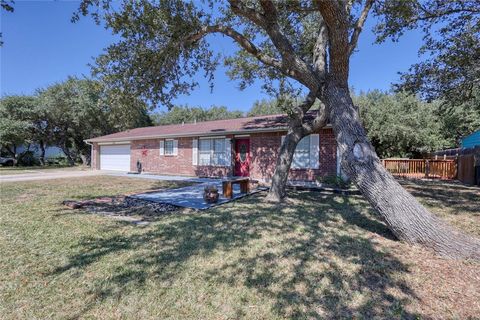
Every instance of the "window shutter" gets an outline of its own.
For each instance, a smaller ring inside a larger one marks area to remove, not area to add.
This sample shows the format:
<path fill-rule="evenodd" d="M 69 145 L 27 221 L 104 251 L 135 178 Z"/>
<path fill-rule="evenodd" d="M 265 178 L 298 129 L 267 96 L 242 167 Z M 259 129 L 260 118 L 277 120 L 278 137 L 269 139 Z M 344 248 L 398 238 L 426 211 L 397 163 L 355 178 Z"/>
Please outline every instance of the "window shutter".
<path fill-rule="evenodd" d="M 178 155 L 178 140 L 173 140 L 173 155 L 176 155 L 174 156 Z"/>
<path fill-rule="evenodd" d="M 311 135 L 310 136 L 310 167 L 314 169 L 318 169 L 319 167 L 319 134 L 313 134 Z"/>
<path fill-rule="evenodd" d="M 192 142 L 192 163 L 193 165 L 197 165 L 198 163 L 198 141 L 197 139 L 193 139 Z"/>
<path fill-rule="evenodd" d="M 225 161 L 224 165 L 229 166 L 231 165 L 231 139 L 225 139 Z"/>
<path fill-rule="evenodd" d="M 161 140 L 160 143 L 160 155 L 164 155 L 164 140 Z"/>

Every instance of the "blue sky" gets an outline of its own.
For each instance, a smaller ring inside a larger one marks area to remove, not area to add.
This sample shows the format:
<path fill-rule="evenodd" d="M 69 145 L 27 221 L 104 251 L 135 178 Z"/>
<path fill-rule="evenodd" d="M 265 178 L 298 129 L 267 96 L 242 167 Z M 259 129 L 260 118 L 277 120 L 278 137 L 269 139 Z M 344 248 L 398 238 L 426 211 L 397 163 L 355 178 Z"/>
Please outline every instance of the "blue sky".
<path fill-rule="evenodd" d="M 4 46 L 0 49 L 1 53 L 0 90 L 1 94 L 31 94 L 37 89 L 64 80 L 68 75 L 87 76 L 91 73 L 88 65 L 114 38 L 109 31 L 97 25 L 89 18 L 83 18 L 75 24 L 70 22 L 71 16 L 78 6 L 78 1 L 16 1 L 14 13 L 1 12 L 1 29 L 3 33 Z M 419 32 L 409 32 L 396 43 L 389 41 L 380 45 L 374 44 L 374 36 L 370 30 L 374 22 L 370 18 L 360 38 L 358 50 L 354 55 L 351 62 L 350 83 L 357 91 L 361 90 L 366 91 L 374 89 L 388 90 L 392 84 L 399 79 L 398 72 L 407 70 L 410 65 L 418 60 L 417 52 L 422 38 Z M 224 105 L 231 109 L 247 111 L 254 101 L 266 97 L 261 91 L 259 83 L 243 91 L 238 90 L 237 83 L 230 81 L 225 75 L 224 70 L 220 68 L 217 72 L 215 87 L 212 94 L 205 81 L 199 76 L 201 86 L 190 95 L 179 98 L 176 103 L 207 107 L 211 105 Z M 235 45 L 228 39 L 219 36 L 214 39 L 218 50 L 231 53 Z"/>

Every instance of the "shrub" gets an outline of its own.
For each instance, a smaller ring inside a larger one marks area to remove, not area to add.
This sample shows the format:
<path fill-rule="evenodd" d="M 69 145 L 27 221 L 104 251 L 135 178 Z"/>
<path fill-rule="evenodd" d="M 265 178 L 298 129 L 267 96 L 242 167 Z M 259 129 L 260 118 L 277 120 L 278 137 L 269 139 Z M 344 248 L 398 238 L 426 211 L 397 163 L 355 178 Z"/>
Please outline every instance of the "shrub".
<path fill-rule="evenodd" d="M 350 183 L 340 176 L 334 175 L 331 175 L 327 176 L 318 178 L 318 181 L 323 184 L 340 188 L 344 189 L 349 187 Z"/>
<path fill-rule="evenodd" d="M 18 160 L 18 165 L 21 166 L 32 166 L 37 165 L 39 164 L 39 160 L 35 157 L 35 155 L 33 151 L 26 151 L 22 153 L 21 153 Z"/>

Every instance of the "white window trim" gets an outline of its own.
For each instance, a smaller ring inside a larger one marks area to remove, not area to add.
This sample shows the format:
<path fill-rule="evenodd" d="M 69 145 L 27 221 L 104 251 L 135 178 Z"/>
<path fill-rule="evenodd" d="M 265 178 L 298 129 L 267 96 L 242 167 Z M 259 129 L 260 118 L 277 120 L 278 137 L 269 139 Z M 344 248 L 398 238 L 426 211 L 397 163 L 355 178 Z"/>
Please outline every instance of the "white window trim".
<path fill-rule="evenodd" d="M 198 164 L 198 139 L 192 139 L 192 165 L 197 166 Z"/>
<path fill-rule="evenodd" d="M 174 139 L 163 139 L 161 140 L 160 141 L 160 152 L 159 152 L 161 156 L 169 156 L 167 157 L 177 156 L 178 154 L 178 140 Z M 173 146 L 172 151 L 172 153 L 167 153 L 166 147 L 166 143 L 168 140 L 168 142 L 172 141 Z"/>
<path fill-rule="evenodd" d="M 164 150 L 164 155 L 167 156 L 173 156 L 175 155 L 174 150 L 174 140 L 172 139 L 165 139 Z M 167 145 L 167 144 L 171 143 L 171 153 L 169 149 L 168 151 Z"/>
<path fill-rule="evenodd" d="M 304 137 L 302 140 L 308 137 L 309 137 L 308 160 L 308 164 L 307 164 L 303 166 L 297 166 L 292 158 L 291 170 L 300 170 L 315 169 L 313 170 L 319 169 L 319 135 L 317 134 L 311 134 L 311 135 Z M 284 134 L 281 138 L 281 142 L 282 144 L 285 138 L 285 135 Z M 294 152 L 297 153 L 297 150 Z M 294 155 L 295 158 L 295 153 Z"/>
<path fill-rule="evenodd" d="M 202 140 L 203 139 L 219 139 L 226 138 L 226 136 L 209 136 L 205 137 L 199 137 L 198 139 Z"/>
<path fill-rule="evenodd" d="M 226 153 L 231 152 L 230 139 L 226 139 L 225 136 L 213 136 L 211 137 L 199 137 L 197 153 L 197 164 L 195 164 L 199 166 L 222 167 L 231 167 L 231 155 Z M 214 158 L 215 150 L 214 151 L 215 140 L 220 140 L 224 139 L 224 152 L 220 152 L 224 154 L 224 160 L 225 164 L 212 164 Z M 208 152 L 201 151 L 200 146 L 200 140 L 210 140 L 209 157 L 209 164 L 200 164 L 200 158 L 202 154 L 206 154 Z"/>

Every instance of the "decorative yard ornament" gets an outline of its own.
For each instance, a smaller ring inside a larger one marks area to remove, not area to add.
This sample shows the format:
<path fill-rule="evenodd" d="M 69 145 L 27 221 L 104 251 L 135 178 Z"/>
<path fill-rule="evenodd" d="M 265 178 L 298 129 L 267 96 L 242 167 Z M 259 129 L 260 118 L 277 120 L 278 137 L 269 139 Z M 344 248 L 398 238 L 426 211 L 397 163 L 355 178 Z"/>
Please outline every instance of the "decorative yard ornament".
<path fill-rule="evenodd" d="M 140 161 L 138 159 L 136 165 L 137 169 L 137 172 L 140 173 L 142 172 L 142 165 Z"/>

